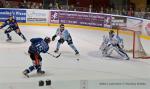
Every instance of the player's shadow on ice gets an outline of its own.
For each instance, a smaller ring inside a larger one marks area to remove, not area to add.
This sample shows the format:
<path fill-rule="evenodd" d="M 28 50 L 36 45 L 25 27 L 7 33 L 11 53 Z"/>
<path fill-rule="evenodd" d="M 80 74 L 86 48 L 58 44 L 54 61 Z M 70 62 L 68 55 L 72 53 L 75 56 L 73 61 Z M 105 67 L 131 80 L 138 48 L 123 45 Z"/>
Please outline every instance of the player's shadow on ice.
<path fill-rule="evenodd" d="M 70 58 L 74 58 L 75 57 L 75 53 L 71 51 L 60 51 L 61 54 L 62 52 L 63 57 Z"/>
<path fill-rule="evenodd" d="M 90 56 L 94 58 L 96 58 L 100 60 L 108 60 L 121 61 L 129 61 L 124 59 L 123 59 L 119 56 L 118 56 L 114 53 L 115 54 L 111 54 L 114 56 L 104 57 L 102 56 L 100 52 L 101 51 L 90 51 L 92 52 L 88 52 L 88 56 Z"/>
<path fill-rule="evenodd" d="M 14 41 L 9 41 L 6 43 L 17 44 L 22 44 L 27 42 L 21 41 L 20 42 Z"/>
<path fill-rule="evenodd" d="M 4 43 L 17 44 L 22 44 L 28 42 L 26 41 L 27 42 L 20 40 L 21 41 L 13 40 L 9 41 L 1 40 L 0 39 L 0 43 Z"/>
<path fill-rule="evenodd" d="M 88 56 L 90 56 L 94 58 L 101 58 L 102 57 L 100 53 L 100 51 L 90 51 L 92 52 L 88 52 Z"/>
<path fill-rule="evenodd" d="M 29 75 L 29 78 L 36 78 L 39 77 L 37 78 L 42 77 L 47 77 L 55 75 L 51 73 L 47 73 L 47 71 L 45 74 L 41 75 L 42 74 L 33 73 Z"/>

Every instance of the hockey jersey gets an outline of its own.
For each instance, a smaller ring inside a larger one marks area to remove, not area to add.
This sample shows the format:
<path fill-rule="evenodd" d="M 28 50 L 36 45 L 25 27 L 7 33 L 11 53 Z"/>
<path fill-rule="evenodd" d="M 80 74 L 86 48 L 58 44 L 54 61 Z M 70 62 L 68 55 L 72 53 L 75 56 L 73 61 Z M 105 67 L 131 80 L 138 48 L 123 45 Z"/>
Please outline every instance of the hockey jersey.
<path fill-rule="evenodd" d="M 117 35 L 115 35 L 111 38 L 108 36 L 103 36 L 103 43 L 108 44 L 106 45 L 110 45 L 110 44 L 114 46 L 118 45 L 122 47 L 123 47 L 123 39 Z"/>
<path fill-rule="evenodd" d="M 16 20 L 15 19 L 9 20 L 9 19 L 5 21 L 0 28 L 2 28 L 6 26 L 10 26 L 8 27 L 13 29 L 14 30 L 15 30 L 19 28 Z"/>
<path fill-rule="evenodd" d="M 48 43 L 47 43 L 41 38 L 33 38 L 29 41 L 31 42 L 31 46 L 29 48 L 28 52 L 31 53 L 36 53 L 40 54 L 41 53 L 45 53 L 49 50 L 49 46 Z"/>
<path fill-rule="evenodd" d="M 61 32 L 59 27 L 56 32 L 56 35 L 65 40 L 65 41 L 69 39 L 70 35 L 71 34 L 67 31 L 69 30 L 63 29 L 65 30 Z"/>

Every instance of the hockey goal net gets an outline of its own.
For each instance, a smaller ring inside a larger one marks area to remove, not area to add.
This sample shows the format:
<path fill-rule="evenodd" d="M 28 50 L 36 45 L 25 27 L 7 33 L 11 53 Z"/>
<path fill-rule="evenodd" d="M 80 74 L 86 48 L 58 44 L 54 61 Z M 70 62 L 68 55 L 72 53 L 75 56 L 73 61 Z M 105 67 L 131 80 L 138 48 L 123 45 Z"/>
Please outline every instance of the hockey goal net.
<path fill-rule="evenodd" d="M 141 31 L 135 30 L 137 27 L 133 29 L 132 28 L 122 27 L 117 27 L 117 34 L 123 39 L 124 47 L 125 52 L 130 53 L 131 53 L 132 57 L 136 59 L 139 58 L 145 59 L 149 59 L 150 57 L 150 55 L 147 54 L 144 49 L 142 43 L 140 39 Z"/>

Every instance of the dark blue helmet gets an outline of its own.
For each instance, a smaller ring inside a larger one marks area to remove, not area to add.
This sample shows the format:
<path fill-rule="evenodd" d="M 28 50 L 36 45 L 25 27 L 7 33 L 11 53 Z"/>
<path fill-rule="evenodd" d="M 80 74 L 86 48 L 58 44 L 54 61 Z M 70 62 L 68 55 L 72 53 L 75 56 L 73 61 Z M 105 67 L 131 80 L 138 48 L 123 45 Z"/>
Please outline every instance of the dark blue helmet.
<path fill-rule="evenodd" d="M 50 37 L 45 37 L 44 40 L 46 43 L 50 43 L 51 41 Z"/>

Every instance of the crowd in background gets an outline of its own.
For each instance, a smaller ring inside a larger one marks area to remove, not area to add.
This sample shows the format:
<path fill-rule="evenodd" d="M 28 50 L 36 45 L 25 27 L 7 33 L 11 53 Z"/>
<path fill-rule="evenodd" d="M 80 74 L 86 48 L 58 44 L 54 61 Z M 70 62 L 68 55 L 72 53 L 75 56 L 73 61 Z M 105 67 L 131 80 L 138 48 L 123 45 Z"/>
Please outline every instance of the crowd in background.
<path fill-rule="evenodd" d="M 42 2 L 39 3 L 35 2 L 28 1 L 28 2 L 25 0 L 22 2 L 13 1 L 9 1 L 1 2 L 0 0 L 0 8 L 16 8 L 29 9 L 44 9 L 43 6 Z"/>
<path fill-rule="evenodd" d="M 100 9 L 98 10 L 93 9 L 92 6 L 93 5 L 89 5 L 88 9 L 87 7 L 76 7 L 73 5 L 64 5 L 57 3 L 59 2 L 53 3 L 49 2 L 48 6 L 46 7 L 48 8 L 44 8 L 44 6 L 42 2 L 32 2 L 29 0 L 28 1 L 24 0 L 23 2 L 14 2 L 13 0 L 13 6 L 11 1 L 7 1 L 3 2 L 0 1 L 0 8 L 20 8 L 24 9 L 22 8 L 27 9 L 43 9 L 58 10 L 62 10 L 77 11 L 92 12 L 100 13 L 113 14 L 117 15 L 132 16 L 140 18 L 149 19 L 150 21 L 150 8 L 140 9 L 140 8 L 136 10 L 134 8 L 130 7 L 128 9 L 120 8 L 119 9 L 115 8 L 110 8 L 112 7 L 106 8 L 100 7 Z"/>

